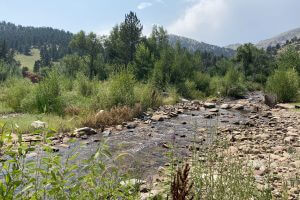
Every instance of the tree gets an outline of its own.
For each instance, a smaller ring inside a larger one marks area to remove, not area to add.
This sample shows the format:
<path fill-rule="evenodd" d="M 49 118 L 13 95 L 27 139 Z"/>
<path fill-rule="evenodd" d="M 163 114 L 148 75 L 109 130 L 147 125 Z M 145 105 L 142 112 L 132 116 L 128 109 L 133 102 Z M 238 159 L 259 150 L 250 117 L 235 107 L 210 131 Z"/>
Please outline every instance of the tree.
<path fill-rule="evenodd" d="M 286 48 L 288 49 L 283 50 L 279 55 L 278 60 L 277 58 L 277 63 L 279 67 L 279 68 L 288 69 L 295 69 L 300 75 L 300 55 L 294 47 L 290 46 Z"/>
<path fill-rule="evenodd" d="M 154 65 L 154 57 L 151 53 L 148 47 L 143 43 L 142 43 L 138 45 L 137 50 L 135 56 L 133 67 L 134 67 L 134 71 L 135 75 L 138 80 L 143 80 L 147 78 L 148 78 L 149 72 L 153 69 Z"/>
<path fill-rule="evenodd" d="M 97 71 L 100 59 L 98 58 L 102 56 L 101 53 L 103 52 L 103 48 L 101 40 L 98 38 L 96 34 L 92 33 L 86 35 L 84 31 L 81 31 L 73 37 L 70 43 L 70 48 L 79 55 L 87 66 L 88 68 L 88 75 L 90 79 L 97 75 Z M 100 63 L 101 66 L 104 63 Z"/>
<path fill-rule="evenodd" d="M 128 65 L 129 62 L 133 61 L 134 55 L 136 51 L 136 48 L 140 41 L 142 33 L 143 27 L 140 22 L 141 21 L 137 18 L 136 14 L 131 11 L 130 13 L 125 15 L 125 20 L 120 26 L 120 38 L 123 43 L 125 48 L 126 48 L 124 56 L 125 65 Z"/>
<path fill-rule="evenodd" d="M 259 49 L 254 46 L 254 45 L 250 43 L 240 46 L 237 50 L 237 52 L 236 56 L 235 61 L 239 63 L 243 72 L 245 76 L 248 80 L 257 82 L 262 83 L 264 83 L 269 75 L 272 71 L 274 67 L 273 64 L 273 60 L 271 56 L 266 53 L 263 49 Z"/>

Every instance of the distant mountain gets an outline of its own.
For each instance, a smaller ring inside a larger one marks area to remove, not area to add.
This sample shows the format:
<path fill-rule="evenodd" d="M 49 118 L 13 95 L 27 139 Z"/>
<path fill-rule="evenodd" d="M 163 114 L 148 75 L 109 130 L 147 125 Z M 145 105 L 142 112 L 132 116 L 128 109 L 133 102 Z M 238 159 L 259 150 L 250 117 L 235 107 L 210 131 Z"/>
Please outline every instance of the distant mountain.
<path fill-rule="evenodd" d="M 296 38 L 300 38 L 300 28 L 297 28 L 283 33 L 269 39 L 264 40 L 257 43 L 256 46 L 259 48 L 263 48 L 265 49 L 269 47 L 269 46 L 273 47 L 277 45 L 278 44 L 282 45 L 286 43 L 287 40 L 290 40 Z"/>
<path fill-rule="evenodd" d="M 224 47 L 224 48 L 231 49 L 236 51 L 238 48 L 239 47 L 244 44 L 237 43 L 235 44 L 231 44 Z"/>
<path fill-rule="evenodd" d="M 222 55 L 226 57 L 231 57 L 235 55 L 235 51 L 231 49 L 221 47 L 209 44 L 192 39 L 184 37 L 171 34 L 168 36 L 169 42 L 172 46 L 175 46 L 178 41 L 182 47 L 186 48 L 190 51 L 194 52 L 198 50 L 202 52 L 209 52 L 215 54 L 216 56 L 220 56 Z"/>

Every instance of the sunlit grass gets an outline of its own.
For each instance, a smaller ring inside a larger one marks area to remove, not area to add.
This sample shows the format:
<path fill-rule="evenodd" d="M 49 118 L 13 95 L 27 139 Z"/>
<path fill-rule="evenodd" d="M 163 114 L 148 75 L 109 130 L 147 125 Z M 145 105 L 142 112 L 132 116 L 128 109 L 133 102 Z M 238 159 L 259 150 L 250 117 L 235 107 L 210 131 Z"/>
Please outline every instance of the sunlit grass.
<path fill-rule="evenodd" d="M 40 59 L 40 51 L 37 49 L 32 49 L 31 51 L 31 55 L 29 56 L 27 56 L 23 54 L 17 54 L 15 57 L 15 59 L 21 63 L 21 67 L 28 67 L 30 71 L 33 71 L 33 69 L 35 61 L 36 61 Z"/>
<path fill-rule="evenodd" d="M 11 129 L 15 129 L 17 126 L 21 133 L 29 133 L 34 130 L 32 126 L 31 128 L 31 123 L 38 120 L 42 121 L 47 123 L 49 128 L 56 130 L 58 132 L 69 132 L 73 130 L 76 126 L 78 123 L 78 118 L 76 117 L 61 117 L 56 115 L 48 114 L 21 114 L 14 117 L 3 118 L 1 120 L 0 118 L 0 122 L 5 123 L 7 128 Z"/>

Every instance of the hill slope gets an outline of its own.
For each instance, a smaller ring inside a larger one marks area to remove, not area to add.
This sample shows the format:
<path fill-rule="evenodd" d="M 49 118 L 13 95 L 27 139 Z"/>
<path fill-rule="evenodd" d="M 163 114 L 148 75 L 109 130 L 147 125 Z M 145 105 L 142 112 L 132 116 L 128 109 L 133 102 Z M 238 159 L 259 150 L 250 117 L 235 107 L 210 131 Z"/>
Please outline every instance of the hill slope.
<path fill-rule="evenodd" d="M 300 38 L 300 28 L 298 28 L 280 34 L 276 36 L 269 39 L 264 40 L 257 43 L 256 46 L 259 48 L 263 48 L 265 49 L 270 46 L 276 46 L 278 44 L 282 45 L 286 43 L 287 40 L 290 40 L 296 37 L 299 38 Z"/>
<path fill-rule="evenodd" d="M 203 42 L 199 42 L 199 41 L 184 37 L 171 34 L 168 36 L 169 42 L 172 46 L 175 46 L 178 40 L 182 47 L 189 49 L 188 50 L 193 52 L 198 50 L 202 52 L 209 52 L 214 54 L 218 56 L 224 55 L 226 57 L 230 57 L 234 56 L 235 52 L 234 50 L 217 46 L 208 44 Z"/>
<path fill-rule="evenodd" d="M 5 45 L 9 48 L 24 54 L 30 54 L 30 49 L 34 47 L 40 49 L 43 45 L 50 46 L 56 46 L 56 48 L 63 48 L 65 49 L 60 51 L 65 51 L 72 37 L 72 33 L 48 27 L 38 27 L 26 26 L 16 25 L 12 23 L 6 22 L 2 21 L 4 22 L 0 22 L 0 42 L 5 41 Z"/>

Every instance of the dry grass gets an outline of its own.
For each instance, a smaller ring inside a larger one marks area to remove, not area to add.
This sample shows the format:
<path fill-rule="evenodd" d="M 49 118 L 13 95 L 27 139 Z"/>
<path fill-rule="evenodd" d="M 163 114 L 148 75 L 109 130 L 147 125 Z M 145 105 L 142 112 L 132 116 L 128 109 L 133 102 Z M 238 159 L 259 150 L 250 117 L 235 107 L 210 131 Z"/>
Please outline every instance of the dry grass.
<path fill-rule="evenodd" d="M 109 111 L 104 111 L 100 113 L 94 113 L 90 114 L 84 119 L 83 120 L 81 124 L 84 126 L 100 129 L 100 128 L 104 128 L 106 126 L 110 126 L 122 124 L 123 122 L 130 121 L 135 117 L 136 117 L 141 114 L 142 110 L 140 105 L 138 104 L 133 107 L 135 108 L 131 108 L 127 106 L 121 107 L 115 107 L 113 108 Z"/>
<path fill-rule="evenodd" d="M 189 163 L 185 164 L 183 168 L 178 168 L 177 171 L 176 175 L 175 175 L 171 184 L 171 195 L 173 200 L 186 200 L 190 199 L 190 200 L 194 199 L 194 197 L 191 193 L 193 185 L 193 181 L 192 183 L 189 177 L 190 169 Z"/>

